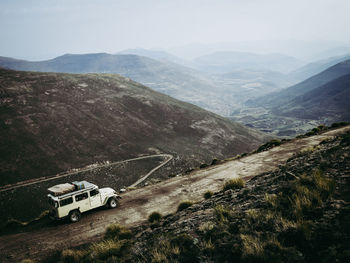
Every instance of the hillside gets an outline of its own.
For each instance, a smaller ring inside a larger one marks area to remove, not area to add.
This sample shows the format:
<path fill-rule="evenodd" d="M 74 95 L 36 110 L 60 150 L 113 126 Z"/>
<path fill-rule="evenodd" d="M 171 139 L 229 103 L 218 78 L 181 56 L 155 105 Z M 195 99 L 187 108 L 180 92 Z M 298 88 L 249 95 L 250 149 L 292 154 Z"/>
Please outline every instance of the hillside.
<path fill-rule="evenodd" d="M 348 250 L 349 228 L 349 175 L 350 126 L 334 129 L 318 135 L 284 142 L 279 146 L 215 165 L 204 169 L 195 171 L 189 175 L 175 177 L 159 183 L 125 193 L 118 209 L 104 209 L 83 215 L 82 221 L 75 224 L 62 223 L 52 224 L 43 222 L 28 228 L 23 232 L 0 236 L 0 259 L 5 262 L 17 262 L 25 258 L 37 260 L 47 257 L 43 262 L 113 262 L 226 262 L 341 262 L 347 262 L 349 258 Z"/>
<path fill-rule="evenodd" d="M 291 100 L 290 102 L 272 109 L 272 112 L 279 115 L 304 119 L 309 119 L 322 120 L 322 122 L 328 124 L 339 121 L 350 121 L 350 74 L 341 77 L 327 83 Z"/>
<path fill-rule="evenodd" d="M 46 61 L 33 62 L 0 57 L 0 66 L 18 70 L 25 70 L 45 72 L 84 73 L 116 73 L 148 86 L 157 91 L 171 96 L 177 99 L 191 103 L 221 115 L 226 115 L 236 103 L 231 100 L 222 101 L 222 92 L 220 88 L 211 78 L 192 69 L 173 63 L 163 62 L 143 56 L 126 54 L 113 55 L 105 53 L 99 53 L 97 54 L 84 54 L 78 55 L 72 54 L 68 54 Z"/>
<path fill-rule="evenodd" d="M 266 132 L 280 136 L 295 136 L 306 132 L 321 124 L 329 124 L 340 121 L 349 121 L 349 105 L 348 107 L 349 95 L 348 76 L 350 73 L 350 60 L 348 60 L 337 64 L 310 78 L 300 83 L 285 89 L 265 95 L 255 99 L 251 99 L 246 102 L 245 106 L 232 112 L 231 116 L 232 120 L 237 121 L 253 128 Z"/>
<path fill-rule="evenodd" d="M 305 80 L 315 75 L 320 73 L 325 70 L 339 63 L 350 59 L 350 55 L 349 54 L 347 55 L 343 55 L 324 59 L 315 61 L 308 64 L 299 68 L 296 70 L 287 75 L 292 79 L 298 80 L 300 82 Z"/>
<path fill-rule="evenodd" d="M 251 70 L 245 70 L 249 74 L 238 74 L 222 76 L 220 75 L 213 76 L 209 74 L 200 72 L 191 68 L 182 66 L 171 62 L 163 62 L 169 57 L 167 53 L 144 50 L 133 50 L 124 52 L 132 52 L 149 56 L 148 57 L 136 55 L 124 54 L 111 55 L 106 53 L 73 55 L 75 54 L 68 54 L 46 61 L 33 62 L 3 57 L 0 57 L 0 66 L 18 70 L 25 70 L 45 72 L 86 73 L 116 73 L 148 86 L 157 91 L 171 96 L 177 99 L 188 102 L 223 116 L 229 116 L 233 109 L 240 108 L 242 103 L 249 98 L 260 96 L 264 95 L 269 92 L 279 90 L 284 87 L 288 86 L 288 81 L 281 80 L 281 77 L 272 72 L 259 71 L 250 73 Z M 252 78 L 250 74 L 257 75 L 260 76 Z M 157 58 L 163 61 L 161 61 L 150 58 L 150 57 Z"/>
<path fill-rule="evenodd" d="M 74 168 L 80 168 L 97 162 L 123 160 L 137 156 L 158 153 L 170 153 L 176 156 L 174 166 L 180 171 L 197 164 L 210 161 L 214 158 L 223 158 L 230 155 L 250 151 L 267 139 L 265 135 L 189 104 L 177 100 L 156 92 L 127 78 L 117 75 L 97 74 L 77 75 L 67 74 L 23 72 L 0 69 L 0 86 L 1 102 L 0 145 L 1 153 L 0 160 L 1 174 L 0 179 L 1 185 L 58 173 Z"/>
<path fill-rule="evenodd" d="M 287 103 L 294 98 L 302 95 L 325 84 L 350 73 L 350 59 L 345 61 L 341 62 L 302 82 L 288 88 L 282 90 L 278 92 L 268 94 L 255 100 L 251 100 L 246 103 L 249 106 L 261 106 L 267 108 L 273 107 Z"/>

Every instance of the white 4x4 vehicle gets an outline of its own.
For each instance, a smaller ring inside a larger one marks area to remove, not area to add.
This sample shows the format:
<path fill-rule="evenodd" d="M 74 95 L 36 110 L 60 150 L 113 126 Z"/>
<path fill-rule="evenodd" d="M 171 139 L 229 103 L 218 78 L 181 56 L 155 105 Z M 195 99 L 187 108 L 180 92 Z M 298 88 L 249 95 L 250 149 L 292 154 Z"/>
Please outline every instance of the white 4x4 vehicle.
<path fill-rule="evenodd" d="M 56 185 L 48 189 L 49 193 L 48 195 L 49 203 L 51 207 L 50 212 L 50 217 L 54 219 L 59 219 L 68 217 L 71 222 L 75 222 L 79 221 L 83 212 L 102 206 L 108 206 L 111 208 L 115 208 L 118 203 L 118 199 L 121 198 L 112 188 L 104 188 L 100 189 L 95 185 L 86 181 L 76 182 Z"/>

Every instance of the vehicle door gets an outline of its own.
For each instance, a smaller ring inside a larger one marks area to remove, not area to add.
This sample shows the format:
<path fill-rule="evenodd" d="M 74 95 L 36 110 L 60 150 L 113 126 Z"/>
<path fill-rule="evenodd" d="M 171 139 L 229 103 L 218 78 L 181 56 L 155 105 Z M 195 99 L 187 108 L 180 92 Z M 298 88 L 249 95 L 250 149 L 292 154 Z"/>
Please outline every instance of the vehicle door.
<path fill-rule="evenodd" d="M 90 207 L 89 197 L 88 199 L 88 193 L 86 192 L 84 193 L 82 193 L 75 196 L 75 207 L 76 205 L 79 209 L 81 213 L 82 212 L 92 209 Z"/>
<path fill-rule="evenodd" d="M 89 192 L 90 198 L 90 204 L 91 208 L 95 208 L 101 206 L 102 203 L 101 198 L 101 194 L 98 189 L 94 189 Z"/>

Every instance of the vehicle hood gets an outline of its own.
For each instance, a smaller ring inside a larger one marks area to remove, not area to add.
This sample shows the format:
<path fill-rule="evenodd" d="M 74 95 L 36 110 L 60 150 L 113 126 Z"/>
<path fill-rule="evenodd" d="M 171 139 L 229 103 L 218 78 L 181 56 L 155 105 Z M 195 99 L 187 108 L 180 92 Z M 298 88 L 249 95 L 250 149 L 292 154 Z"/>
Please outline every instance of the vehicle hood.
<path fill-rule="evenodd" d="M 107 196 L 106 195 L 116 194 L 116 191 L 113 189 L 108 187 L 106 188 L 101 188 L 100 191 L 101 195 Z"/>

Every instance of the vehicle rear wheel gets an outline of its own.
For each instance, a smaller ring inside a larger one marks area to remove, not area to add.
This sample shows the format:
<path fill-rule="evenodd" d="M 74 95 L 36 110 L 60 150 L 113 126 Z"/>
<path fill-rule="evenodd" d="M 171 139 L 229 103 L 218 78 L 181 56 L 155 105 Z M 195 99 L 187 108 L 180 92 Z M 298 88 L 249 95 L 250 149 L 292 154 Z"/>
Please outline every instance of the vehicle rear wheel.
<path fill-rule="evenodd" d="M 81 216 L 81 215 L 80 211 L 76 210 L 72 211 L 69 214 L 69 219 L 72 223 L 77 222 L 80 220 Z"/>
<path fill-rule="evenodd" d="M 117 207 L 118 203 L 116 199 L 116 198 L 113 197 L 108 200 L 108 204 L 110 208 L 114 208 Z"/>

